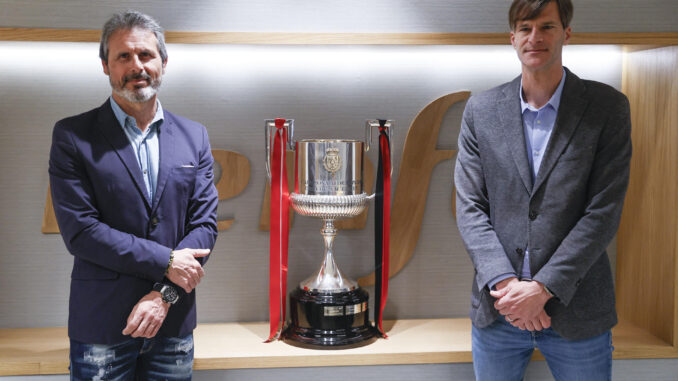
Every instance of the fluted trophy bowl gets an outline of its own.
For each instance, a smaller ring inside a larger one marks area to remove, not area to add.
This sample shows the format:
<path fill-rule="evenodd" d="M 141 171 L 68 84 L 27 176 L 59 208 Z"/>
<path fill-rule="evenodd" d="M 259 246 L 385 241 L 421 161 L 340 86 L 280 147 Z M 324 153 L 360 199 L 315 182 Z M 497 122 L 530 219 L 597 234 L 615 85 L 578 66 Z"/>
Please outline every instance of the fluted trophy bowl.
<path fill-rule="evenodd" d="M 364 211 L 367 202 L 369 198 L 367 194 L 363 193 L 356 195 L 334 196 L 318 195 L 307 195 L 292 193 L 290 198 L 293 209 L 300 215 L 325 219 L 337 220 L 355 217 Z"/>

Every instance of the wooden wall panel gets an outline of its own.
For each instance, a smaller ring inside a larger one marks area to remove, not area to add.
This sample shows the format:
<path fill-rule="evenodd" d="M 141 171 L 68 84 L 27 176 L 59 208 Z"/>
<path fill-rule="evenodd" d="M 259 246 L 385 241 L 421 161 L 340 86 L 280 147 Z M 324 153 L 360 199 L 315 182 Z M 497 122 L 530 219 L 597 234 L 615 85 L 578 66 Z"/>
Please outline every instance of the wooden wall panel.
<path fill-rule="evenodd" d="M 510 41 L 508 33 L 343 33 L 310 33 L 214 32 L 173 31 L 168 29 L 166 36 L 166 43 L 199 44 L 241 44 L 292 45 L 302 44 L 317 45 L 509 45 Z M 0 41 L 39 41 L 62 42 L 99 42 L 101 31 L 96 29 L 5 28 L 0 26 Z M 609 44 L 635 46 L 666 46 L 678 43 L 678 32 L 648 32 L 644 33 L 574 33 L 569 44 Z"/>
<path fill-rule="evenodd" d="M 631 178 L 618 237 L 617 278 L 618 311 L 621 317 L 647 330 L 661 339 L 676 346 L 678 342 L 676 337 L 678 309 L 676 298 L 678 294 L 678 285 L 676 281 L 678 248 L 676 244 L 678 227 L 678 46 L 626 53 L 624 73 L 623 90 L 629 98 L 631 104 L 633 153 L 631 168 Z"/>

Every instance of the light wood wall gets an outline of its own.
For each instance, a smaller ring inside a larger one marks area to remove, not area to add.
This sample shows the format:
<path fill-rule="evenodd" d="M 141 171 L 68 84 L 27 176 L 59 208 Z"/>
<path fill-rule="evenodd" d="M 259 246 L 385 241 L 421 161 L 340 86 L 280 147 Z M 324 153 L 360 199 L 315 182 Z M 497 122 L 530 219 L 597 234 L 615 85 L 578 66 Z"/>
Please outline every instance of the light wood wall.
<path fill-rule="evenodd" d="M 678 304 L 675 299 L 678 294 L 678 248 L 676 237 L 678 233 L 678 46 L 665 47 L 625 53 L 623 89 L 631 104 L 633 154 L 631 166 L 631 178 L 618 237 L 617 276 L 617 300 L 620 317 L 648 331 L 661 339 L 678 347 Z"/>
<path fill-rule="evenodd" d="M 310 33 L 250 32 L 205 32 L 175 31 L 167 30 L 166 35 L 166 43 L 201 44 L 238 44 L 295 45 L 302 44 L 345 45 L 503 45 L 511 43 L 507 32 L 497 33 Z M 577 33 L 572 36 L 569 44 L 584 45 L 607 44 L 641 46 L 664 46 L 678 44 L 678 32 L 648 32 L 644 33 Z M 12 28 L 0 27 L 0 41 L 38 41 L 61 42 L 99 42 L 101 30 L 33 28 Z"/>

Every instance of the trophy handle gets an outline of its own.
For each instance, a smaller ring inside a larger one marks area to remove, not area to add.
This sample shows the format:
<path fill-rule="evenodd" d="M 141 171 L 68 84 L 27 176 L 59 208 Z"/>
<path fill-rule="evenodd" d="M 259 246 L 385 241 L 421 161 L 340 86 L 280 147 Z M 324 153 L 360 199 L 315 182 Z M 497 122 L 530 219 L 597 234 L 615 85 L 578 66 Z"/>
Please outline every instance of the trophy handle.
<path fill-rule="evenodd" d="M 271 151 L 271 147 L 273 140 L 273 135 L 276 131 L 275 123 L 275 119 L 265 119 L 265 152 L 266 156 L 265 163 L 266 170 L 269 181 L 271 180 L 271 173 L 270 169 L 271 165 L 270 160 Z M 283 128 L 287 129 L 287 145 L 289 150 L 294 151 L 295 147 L 293 136 L 294 130 L 294 119 L 286 119 Z"/>
<path fill-rule="evenodd" d="M 372 131 L 374 127 L 378 129 L 381 125 L 386 128 L 386 133 L 388 137 L 389 141 L 389 150 L 391 153 L 390 157 L 391 165 L 391 176 L 393 173 L 393 166 L 392 141 L 394 124 L 393 120 L 378 119 L 376 120 L 366 120 L 365 137 L 365 152 L 369 151 L 372 140 Z"/>

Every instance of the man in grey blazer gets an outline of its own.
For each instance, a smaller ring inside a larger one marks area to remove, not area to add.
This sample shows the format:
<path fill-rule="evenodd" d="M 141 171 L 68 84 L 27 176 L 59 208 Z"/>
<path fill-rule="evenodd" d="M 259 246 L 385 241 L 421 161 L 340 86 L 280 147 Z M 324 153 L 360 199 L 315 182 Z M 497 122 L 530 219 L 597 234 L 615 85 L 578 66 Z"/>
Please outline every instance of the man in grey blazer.
<path fill-rule="evenodd" d="M 478 380 L 521 380 L 535 346 L 543 353 L 555 378 L 559 380 L 610 380 L 612 359 L 611 328 L 617 323 L 612 276 L 606 248 L 617 231 L 628 181 L 631 152 L 629 103 L 625 96 L 607 85 L 580 79 L 562 65 L 562 46 L 568 43 L 571 33 L 572 3 L 568 0 L 514 0 L 509 11 L 512 43 L 522 64 L 522 75 L 510 82 L 472 97 L 467 104 L 463 117 L 455 173 L 457 223 L 475 269 L 471 310 L 474 369 Z"/>

